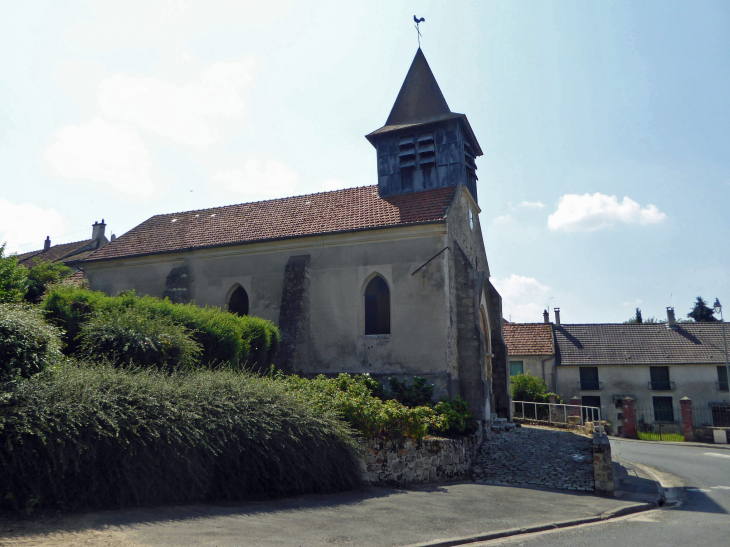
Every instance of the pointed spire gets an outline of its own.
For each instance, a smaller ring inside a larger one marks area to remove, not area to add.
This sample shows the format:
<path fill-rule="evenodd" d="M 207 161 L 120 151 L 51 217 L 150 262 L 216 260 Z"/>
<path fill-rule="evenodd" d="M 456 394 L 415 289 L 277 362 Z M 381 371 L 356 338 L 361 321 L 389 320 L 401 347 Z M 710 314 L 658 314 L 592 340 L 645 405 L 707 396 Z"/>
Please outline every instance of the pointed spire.
<path fill-rule="evenodd" d="M 442 119 L 452 114 L 435 78 L 422 51 L 419 47 L 385 125 L 388 126 L 421 123 Z"/>

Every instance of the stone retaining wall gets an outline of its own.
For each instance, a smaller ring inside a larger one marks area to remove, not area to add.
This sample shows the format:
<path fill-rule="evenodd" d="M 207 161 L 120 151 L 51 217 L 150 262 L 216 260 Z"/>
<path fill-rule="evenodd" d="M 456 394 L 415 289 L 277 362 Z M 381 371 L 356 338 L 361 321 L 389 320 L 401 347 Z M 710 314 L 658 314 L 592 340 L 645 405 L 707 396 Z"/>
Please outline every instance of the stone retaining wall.
<path fill-rule="evenodd" d="M 407 438 L 397 441 L 380 438 L 359 440 L 360 450 L 363 455 L 361 466 L 364 482 L 371 484 L 390 485 L 395 484 L 404 485 L 417 483 L 440 482 L 462 480 L 469 477 L 471 464 L 482 441 L 481 427 L 476 434 L 458 439 L 436 438 L 427 438 L 420 442 Z"/>
<path fill-rule="evenodd" d="M 593 436 L 593 454 L 594 486 L 596 493 L 602 493 L 613 496 L 614 494 L 614 484 L 612 459 L 610 442 L 607 435 L 595 432 Z"/>

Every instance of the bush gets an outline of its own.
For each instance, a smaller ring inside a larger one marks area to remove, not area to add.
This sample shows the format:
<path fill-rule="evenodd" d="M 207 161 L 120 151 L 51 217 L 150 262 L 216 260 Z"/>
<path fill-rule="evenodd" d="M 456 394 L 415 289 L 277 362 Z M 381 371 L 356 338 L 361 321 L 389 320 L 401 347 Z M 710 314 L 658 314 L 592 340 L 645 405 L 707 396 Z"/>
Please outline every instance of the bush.
<path fill-rule="evenodd" d="M 197 364 L 201 353 L 201 346 L 191 338 L 192 333 L 186 328 L 175 323 L 165 316 L 155 316 L 142 309 L 134 308 L 118 308 L 105 311 L 97 312 L 91 319 L 82 325 L 80 336 L 80 351 L 82 356 L 90 360 L 97 360 L 100 356 L 116 365 L 125 365 L 136 364 L 144 367 L 171 368 L 189 367 Z"/>
<path fill-rule="evenodd" d="M 510 377 L 511 382 L 510 389 L 513 401 L 538 402 L 548 402 L 547 385 L 543 379 L 528 374 L 520 374 Z"/>
<path fill-rule="evenodd" d="M 320 409 L 333 409 L 356 431 L 364 437 L 382 437 L 397 438 L 405 436 L 421 439 L 427 434 L 454 435 L 476 432 L 476 423 L 467 404 L 459 398 L 452 402 L 443 401 L 434 407 L 430 406 L 417 406 L 409 408 L 396 400 L 386 399 L 380 384 L 368 375 L 351 376 L 342 372 L 337 378 L 327 378 L 321 375 L 314 379 L 309 380 L 295 376 L 286 376 L 279 373 L 274 377 L 291 391 L 311 401 Z"/>
<path fill-rule="evenodd" d="M 236 367 L 247 367 L 257 370 L 265 370 L 272 361 L 279 345 L 279 332 L 272 322 L 260 318 L 248 316 L 240 317 L 215 307 L 202 308 L 191 304 L 174 304 L 167 299 L 161 300 L 150 296 L 138 297 L 132 291 L 111 298 L 102 293 L 70 287 L 63 287 L 52 290 L 41 305 L 65 332 L 66 353 L 70 355 L 78 351 L 80 344 L 79 336 L 82 324 L 90 319 L 95 312 L 121 308 L 138 308 L 156 316 L 164 316 L 192 331 L 194 340 L 202 346 L 201 364 L 211 367 L 227 364 Z"/>
<path fill-rule="evenodd" d="M 341 491 L 359 486 L 360 479 L 359 464 L 349 429 L 328 409 L 323 409 L 287 392 L 281 384 L 271 380 L 233 371 L 196 369 L 185 373 L 164 374 L 150 370 L 131 371 L 104 365 L 88 366 L 72 364 L 10 385 L 12 390 L 0 396 L 0 503 L 10 509 L 29 512 L 35 507 L 52 509 L 111 508 L 218 500 L 261 499 L 289 495 Z"/>
<path fill-rule="evenodd" d="M 46 261 L 42 261 L 29 269 L 27 274 L 28 284 L 28 290 L 25 296 L 25 300 L 32 303 L 36 303 L 40 301 L 49 286 L 59 283 L 63 279 L 72 273 L 71 269 L 62 263 L 53 263 Z"/>
<path fill-rule="evenodd" d="M 427 405 L 432 403 L 434 386 L 427 384 L 427 379 L 415 376 L 411 385 L 407 385 L 406 381 L 400 381 L 395 377 L 389 378 L 390 387 L 394 398 L 406 406 L 410 407 Z"/>
<path fill-rule="evenodd" d="M 18 265 L 17 257 L 13 255 L 9 256 L 5 256 L 5 242 L 0 247 L 0 303 L 10 303 L 22 301 L 28 289 L 27 269 Z"/>
<path fill-rule="evenodd" d="M 61 350 L 60 331 L 45 322 L 41 312 L 32 308 L 15 304 L 0 304 L 0 381 L 6 381 L 19 378 L 26 378 L 39 372 L 62 357 Z"/>

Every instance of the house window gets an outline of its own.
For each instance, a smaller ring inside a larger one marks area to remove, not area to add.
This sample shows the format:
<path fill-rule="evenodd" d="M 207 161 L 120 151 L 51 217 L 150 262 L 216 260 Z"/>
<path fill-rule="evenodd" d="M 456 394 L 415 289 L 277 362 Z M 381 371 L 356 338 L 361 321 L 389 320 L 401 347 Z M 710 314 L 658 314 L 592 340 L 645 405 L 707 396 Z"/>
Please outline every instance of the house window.
<path fill-rule="evenodd" d="M 718 382 L 718 387 L 720 391 L 729 391 L 728 381 L 727 370 L 726 366 L 717 366 Z"/>
<path fill-rule="evenodd" d="M 510 376 L 515 376 L 519 374 L 523 374 L 523 361 L 510 361 Z"/>
<path fill-rule="evenodd" d="M 601 385 L 598 378 L 598 367 L 579 367 L 580 375 L 580 390 L 597 390 L 601 389 Z"/>
<path fill-rule="evenodd" d="M 581 403 L 583 407 L 594 407 L 592 408 L 582 408 L 583 418 L 586 421 L 596 421 L 604 417 L 599 416 L 599 410 L 595 410 L 601 408 L 601 400 L 600 396 L 582 396 Z"/>
<path fill-rule="evenodd" d="M 243 287 L 239 286 L 232 293 L 228 303 L 228 311 L 234 314 L 241 316 L 248 315 L 249 311 L 249 299 L 247 294 Z"/>
<path fill-rule="evenodd" d="M 376 275 L 367 285 L 365 291 L 365 335 L 381 335 L 390 334 L 390 295 L 388 286 L 382 277 Z"/>
<path fill-rule="evenodd" d="M 673 389 L 672 383 L 670 382 L 669 375 L 669 366 L 652 366 L 650 369 L 650 390 L 669 390 Z"/>
<path fill-rule="evenodd" d="M 658 397 L 656 396 L 651 399 L 653 399 L 654 415 L 654 420 L 658 422 L 674 422 L 673 397 Z"/>

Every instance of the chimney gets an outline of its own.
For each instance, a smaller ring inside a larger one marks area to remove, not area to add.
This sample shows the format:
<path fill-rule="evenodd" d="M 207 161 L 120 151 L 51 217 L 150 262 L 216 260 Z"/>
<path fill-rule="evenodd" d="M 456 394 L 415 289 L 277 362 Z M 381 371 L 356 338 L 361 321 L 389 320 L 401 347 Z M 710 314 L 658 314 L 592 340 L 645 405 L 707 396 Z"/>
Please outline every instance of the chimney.
<path fill-rule="evenodd" d="M 51 245 L 50 237 L 48 235 L 45 241 L 43 251 L 47 251 L 50 249 Z"/>
<path fill-rule="evenodd" d="M 668 307 L 666 308 L 667 312 L 667 328 L 670 329 L 676 329 L 676 324 L 674 308 L 672 307 Z"/>
<path fill-rule="evenodd" d="M 543 313 L 543 317 L 544 321 L 545 324 L 549 324 L 549 312 L 545 309 Z"/>
<path fill-rule="evenodd" d="M 555 323 L 556 325 L 560 325 L 560 308 L 554 308 L 555 319 Z"/>
<path fill-rule="evenodd" d="M 112 242 L 116 240 L 116 236 L 113 232 L 110 239 L 111 243 Z"/>
<path fill-rule="evenodd" d="M 105 236 L 105 227 L 104 218 L 100 223 L 95 222 L 92 227 L 92 240 L 103 240 Z"/>

